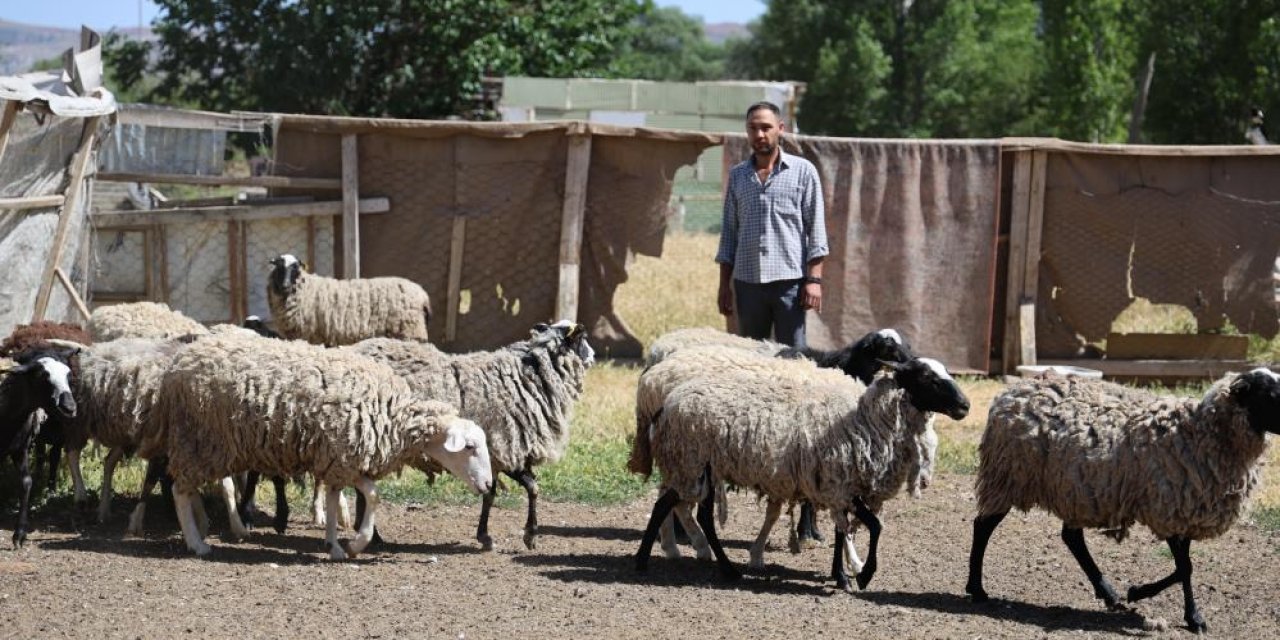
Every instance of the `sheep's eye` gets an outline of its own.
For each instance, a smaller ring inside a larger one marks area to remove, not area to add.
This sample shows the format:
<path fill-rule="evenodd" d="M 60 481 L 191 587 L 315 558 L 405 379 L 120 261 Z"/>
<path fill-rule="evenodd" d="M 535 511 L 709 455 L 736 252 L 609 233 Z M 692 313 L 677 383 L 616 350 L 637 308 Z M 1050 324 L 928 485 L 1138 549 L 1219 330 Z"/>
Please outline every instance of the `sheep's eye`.
<path fill-rule="evenodd" d="M 468 444 L 466 447 L 467 450 L 473 451 L 477 449 L 477 446 L 474 444 Z"/>

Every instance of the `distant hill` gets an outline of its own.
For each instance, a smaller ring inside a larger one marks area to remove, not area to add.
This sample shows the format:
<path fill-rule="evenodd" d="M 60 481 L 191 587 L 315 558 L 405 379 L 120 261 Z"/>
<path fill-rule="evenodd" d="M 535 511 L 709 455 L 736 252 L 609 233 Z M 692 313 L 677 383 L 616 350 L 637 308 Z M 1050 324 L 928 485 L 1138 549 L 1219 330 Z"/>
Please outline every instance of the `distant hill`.
<path fill-rule="evenodd" d="M 733 38 L 747 38 L 751 35 L 745 24 L 737 23 L 728 22 L 724 23 L 708 23 L 704 24 L 704 31 L 708 39 L 713 42 L 718 44 Z"/>
<path fill-rule="evenodd" d="M 12 75 L 28 72 L 37 61 L 60 56 L 65 49 L 78 47 L 80 30 L 32 25 L 4 20 L 0 20 L 0 75 Z M 132 38 L 152 39 L 152 35 L 149 28 L 140 29 L 136 28 L 118 29 Z"/>

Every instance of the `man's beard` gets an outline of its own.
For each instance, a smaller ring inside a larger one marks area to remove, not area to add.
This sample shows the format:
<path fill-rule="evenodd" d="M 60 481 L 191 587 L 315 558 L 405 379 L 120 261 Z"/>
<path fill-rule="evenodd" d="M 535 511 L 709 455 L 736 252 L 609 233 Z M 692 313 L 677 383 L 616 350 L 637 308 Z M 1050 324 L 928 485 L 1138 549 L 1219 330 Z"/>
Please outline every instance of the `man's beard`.
<path fill-rule="evenodd" d="M 777 145 L 766 142 L 753 147 L 755 153 L 763 155 L 773 155 Z"/>

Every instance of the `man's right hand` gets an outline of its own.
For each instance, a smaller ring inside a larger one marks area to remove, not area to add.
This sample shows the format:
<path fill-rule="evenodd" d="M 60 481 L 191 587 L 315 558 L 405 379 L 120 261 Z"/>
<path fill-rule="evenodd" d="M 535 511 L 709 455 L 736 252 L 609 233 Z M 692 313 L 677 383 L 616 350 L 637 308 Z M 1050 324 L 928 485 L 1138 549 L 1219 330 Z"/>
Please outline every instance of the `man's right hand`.
<path fill-rule="evenodd" d="M 734 310 L 733 299 L 733 294 L 731 284 L 727 282 L 721 281 L 718 294 L 718 306 L 721 314 L 727 316 L 733 315 Z"/>

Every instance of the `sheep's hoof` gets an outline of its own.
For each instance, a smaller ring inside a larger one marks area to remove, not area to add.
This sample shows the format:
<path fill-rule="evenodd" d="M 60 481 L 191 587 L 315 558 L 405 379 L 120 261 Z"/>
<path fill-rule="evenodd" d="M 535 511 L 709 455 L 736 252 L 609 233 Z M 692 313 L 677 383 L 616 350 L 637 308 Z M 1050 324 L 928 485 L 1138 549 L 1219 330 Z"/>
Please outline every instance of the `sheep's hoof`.
<path fill-rule="evenodd" d="M 484 535 L 478 535 L 477 540 L 481 545 L 483 551 L 494 551 L 494 545 L 492 537 L 486 534 Z"/>
<path fill-rule="evenodd" d="M 1198 635 L 1207 633 L 1208 629 L 1207 625 L 1199 611 L 1196 611 L 1186 617 L 1185 620 L 1189 630 Z"/>
<path fill-rule="evenodd" d="M 678 547 L 674 544 L 668 547 L 664 545 L 662 548 L 664 554 L 667 559 L 675 560 L 680 559 L 682 555 Z"/>
<path fill-rule="evenodd" d="M 202 543 L 192 547 L 191 550 L 195 553 L 197 557 L 207 557 L 211 553 L 212 549 L 210 545 Z"/>
<path fill-rule="evenodd" d="M 330 547 L 329 551 L 330 559 L 334 561 L 339 561 L 346 560 L 348 557 L 343 547 L 344 545 L 341 541 L 339 543 Z"/>
<path fill-rule="evenodd" d="M 16 530 L 12 537 L 13 545 L 15 549 L 20 549 L 22 548 L 27 537 L 25 531 L 21 530 Z"/>
<path fill-rule="evenodd" d="M 973 603 L 985 603 L 989 601 L 989 596 L 981 586 L 970 583 L 966 587 L 965 592 L 969 594 L 970 598 Z"/>
<path fill-rule="evenodd" d="M 748 563 L 748 568 L 754 570 L 762 570 L 765 568 L 765 564 L 762 558 L 751 558 Z"/>
<path fill-rule="evenodd" d="M 287 527 L 288 522 L 287 519 L 276 519 L 273 524 L 273 527 L 276 532 L 281 535 L 285 534 Z"/>
<path fill-rule="evenodd" d="M 536 531 L 525 531 L 523 538 L 524 543 L 529 550 L 536 550 Z"/>
<path fill-rule="evenodd" d="M 345 553 L 346 555 L 346 559 L 355 559 L 359 556 L 359 552 L 355 551 L 352 547 L 350 542 L 346 540 L 340 540 L 338 544 Z"/>
<path fill-rule="evenodd" d="M 802 551 L 799 538 L 795 531 L 793 529 L 789 535 L 788 546 L 789 551 L 793 554 L 798 554 Z"/>
<path fill-rule="evenodd" d="M 847 576 L 840 576 L 836 578 L 836 585 L 838 589 L 847 593 L 853 593 L 852 585 Z"/>
<path fill-rule="evenodd" d="M 856 575 L 855 579 L 860 590 L 865 590 L 874 575 L 874 572 L 861 571 Z"/>

